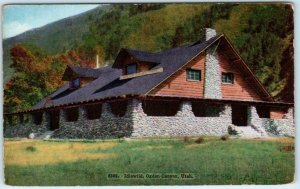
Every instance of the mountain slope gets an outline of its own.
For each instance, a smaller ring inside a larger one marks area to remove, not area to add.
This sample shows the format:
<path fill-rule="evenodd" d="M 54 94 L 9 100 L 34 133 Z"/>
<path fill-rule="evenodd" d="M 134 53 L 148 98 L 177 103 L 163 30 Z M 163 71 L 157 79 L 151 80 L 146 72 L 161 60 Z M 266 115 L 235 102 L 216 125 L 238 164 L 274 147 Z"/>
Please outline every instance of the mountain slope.
<path fill-rule="evenodd" d="M 3 57 L 4 81 L 10 80 L 8 79 L 13 75 L 13 70 L 8 67 L 12 63 L 10 59 L 10 49 L 15 45 L 21 43 L 28 43 L 33 44 L 50 54 L 54 54 L 61 53 L 68 49 L 71 49 L 74 45 L 82 43 L 82 36 L 88 32 L 91 24 L 90 19 L 96 16 L 101 16 L 110 6 L 104 5 L 78 15 L 70 17 L 51 23 L 39 28 L 34 29 L 13 37 L 3 40 L 3 48 L 4 52 Z"/>
<path fill-rule="evenodd" d="M 118 4 L 102 6 L 87 12 L 52 23 L 38 29 L 32 30 L 12 38 L 4 40 L 4 80 L 7 81 L 13 74 L 9 66 L 11 62 L 8 50 L 18 43 L 31 43 L 52 55 L 64 53 L 70 50 L 90 49 L 89 54 L 93 57 L 93 49 L 100 47 L 103 51 L 103 59 L 112 62 L 121 47 L 152 51 L 158 51 L 192 42 L 198 40 L 200 29 L 206 27 L 215 27 L 218 33 L 225 33 L 250 67 L 269 91 L 280 100 L 293 101 L 293 10 L 289 4 L 229 4 L 205 4 L 200 4 Z M 282 92 L 283 88 L 287 92 Z"/>

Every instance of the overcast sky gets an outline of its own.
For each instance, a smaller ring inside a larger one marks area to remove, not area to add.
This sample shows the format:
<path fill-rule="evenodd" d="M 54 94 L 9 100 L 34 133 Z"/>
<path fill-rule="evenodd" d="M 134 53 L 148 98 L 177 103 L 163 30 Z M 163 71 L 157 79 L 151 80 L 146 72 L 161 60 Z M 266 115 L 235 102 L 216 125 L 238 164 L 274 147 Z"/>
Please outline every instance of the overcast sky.
<path fill-rule="evenodd" d="M 100 5 L 94 4 L 67 4 L 61 5 L 57 4 L 55 5 L 8 5 L 4 6 L 3 11 L 3 38 L 7 38 L 12 37 L 19 34 L 31 29 L 39 27 L 58 20 L 84 12 L 99 6 Z"/>

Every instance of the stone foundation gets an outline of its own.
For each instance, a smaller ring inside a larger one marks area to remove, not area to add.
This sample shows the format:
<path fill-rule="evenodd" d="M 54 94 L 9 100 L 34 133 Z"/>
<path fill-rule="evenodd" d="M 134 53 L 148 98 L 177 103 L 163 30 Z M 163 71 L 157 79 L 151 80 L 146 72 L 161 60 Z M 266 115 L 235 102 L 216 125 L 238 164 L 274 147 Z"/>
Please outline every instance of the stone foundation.
<path fill-rule="evenodd" d="M 79 108 L 79 113 L 78 120 L 73 122 L 66 121 L 66 113 L 62 108 L 60 112 L 59 128 L 53 133 L 52 138 L 82 138 L 86 139 L 105 138 L 132 137 L 161 136 L 189 136 L 210 135 L 219 136 L 228 134 L 228 127 L 232 125 L 232 113 L 230 105 L 223 105 L 222 111 L 218 117 L 196 117 L 192 110 L 192 106 L 190 102 L 182 102 L 180 109 L 175 116 L 148 116 L 143 112 L 142 103 L 140 100 L 133 99 L 129 101 L 125 115 L 122 117 L 116 117 L 111 111 L 108 103 L 104 103 L 98 107 L 102 109 L 102 113 L 99 119 L 88 120 L 86 110 L 82 107 Z M 248 124 L 257 132 L 262 136 L 295 136 L 295 129 L 293 121 L 293 109 L 291 108 L 284 118 L 286 119 L 275 120 L 259 117 L 254 106 L 250 106 L 248 110 Z M 46 111 L 43 115 L 42 123 L 39 125 L 34 124 L 32 117 L 24 124 L 21 118 L 16 126 L 9 125 L 7 121 L 5 122 L 4 133 L 4 137 L 28 137 L 31 132 L 38 136 L 50 129 L 50 115 Z"/>

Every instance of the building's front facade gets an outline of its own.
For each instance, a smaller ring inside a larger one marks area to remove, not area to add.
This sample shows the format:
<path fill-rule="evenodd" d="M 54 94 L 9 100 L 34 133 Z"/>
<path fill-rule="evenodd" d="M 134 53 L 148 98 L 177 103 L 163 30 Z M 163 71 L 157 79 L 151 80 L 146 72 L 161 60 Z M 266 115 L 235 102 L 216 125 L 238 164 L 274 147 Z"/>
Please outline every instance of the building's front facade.
<path fill-rule="evenodd" d="M 54 131 L 53 137 L 64 138 L 92 138 L 115 137 L 166 136 L 178 136 L 221 135 L 228 134 L 229 128 L 238 131 L 241 135 L 258 137 L 263 136 L 294 136 L 295 130 L 293 115 L 293 104 L 280 102 L 275 102 L 238 54 L 224 35 L 216 35 L 215 29 L 203 29 L 201 40 L 190 45 L 175 48 L 161 52 L 152 53 L 126 49 L 121 50 L 112 66 L 96 69 L 68 66 L 63 76 L 63 80 L 69 81 L 66 85 L 41 101 L 30 110 L 7 115 L 8 117 L 18 116 L 20 120 L 16 126 L 12 126 L 9 120 L 5 125 L 5 136 L 25 136 L 31 133 L 41 134 L 49 130 Z M 24 122 L 24 115 L 30 115 L 30 121 Z"/>

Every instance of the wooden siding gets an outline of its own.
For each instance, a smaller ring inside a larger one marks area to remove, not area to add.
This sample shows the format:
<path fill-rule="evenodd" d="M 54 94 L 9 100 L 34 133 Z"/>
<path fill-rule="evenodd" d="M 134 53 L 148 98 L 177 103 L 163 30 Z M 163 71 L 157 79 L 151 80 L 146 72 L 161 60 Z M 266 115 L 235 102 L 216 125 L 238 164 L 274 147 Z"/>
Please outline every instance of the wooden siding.
<path fill-rule="evenodd" d="M 234 74 L 234 83 L 232 84 L 221 83 L 221 86 L 222 98 L 226 99 L 230 99 L 251 100 L 262 100 L 255 90 L 255 89 L 252 88 L 252 80 L 247 80 L 247 79 L 246 75 L 241 72 L 235 64 L 238 64 L 238 62 L 229 62 L 224 55 L 220 55 L 220 77 L 222 77 L 222 72 L 230 72 Z"/>
<path fill-rule="evenodd" d="M 285 115 L 287 112 L 287 111 L 280 109 L 271 109 L 270 112 L 270 118 L 273 119 L 283 119 Z"/>
<path fill-rule="evenodd" d="M 164 96 L 177 96 L 198 97 L 203 97 L 204 79 L 205 75 L 204 68 L 205 57 L 203 54 L 198 56 L 198 57 L 183 68 L 169 78 L 160 85 L 150 93 L 151 95 Z M 201 81 L 193 81 L 187 80 L 186 71 L 189 68 L 195 69 L 197 70 L 201 70 Z M 172 62 L 169 63 L 172 64 Z"/>

